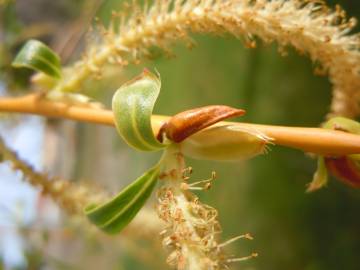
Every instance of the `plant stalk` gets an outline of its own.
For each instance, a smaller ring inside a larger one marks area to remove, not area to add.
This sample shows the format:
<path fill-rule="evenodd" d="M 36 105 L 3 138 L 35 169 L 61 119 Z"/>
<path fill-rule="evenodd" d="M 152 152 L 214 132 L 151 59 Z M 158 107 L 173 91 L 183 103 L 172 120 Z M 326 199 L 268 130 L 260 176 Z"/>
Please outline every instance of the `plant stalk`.
<path fill-rule="evenodd" d="M 292 127 L 264 125 L 234 122 L 221 122 L 216 125 L 236 125 L 240 127 L 254 128 L 272 139 L 274 144 L 298 149 L 307 152 L 323 155 L 330 155 L 339 156 L 360 153 L 360 136 L 358 135 L 337 131 L 318 128 Z M 44 97 L 38 94 L 31 94 L 19 97 L 6 97 L 0 98 L 0 111 L 5 112 L 35 114 L 47 117 L 62 118 L 91 123 L 114 126 L 114 119 L 112 111 L 104 109 L 70 105 L 63 102 L 46 100 Z M 154 133 L 157 134 L 160 128 L 169 117 L 168 116 L 152 115 L 152 122 Z M 235 138 L 228 138 L 232 140 Z"/>

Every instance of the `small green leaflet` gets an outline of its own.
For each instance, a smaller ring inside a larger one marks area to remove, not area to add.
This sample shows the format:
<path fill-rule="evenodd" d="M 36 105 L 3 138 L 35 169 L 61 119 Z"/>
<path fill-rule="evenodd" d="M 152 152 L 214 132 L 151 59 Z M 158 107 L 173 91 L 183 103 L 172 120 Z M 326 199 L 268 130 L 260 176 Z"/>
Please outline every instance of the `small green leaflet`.
<path fill-rule="evenodd" d="M 85 208 L 85 213 L 91 222 L 107 233 L 112 234 L 120 232 L 135 216 L 143 206 L 155 187 L 159 174 L 159 165 L 157 165 L 145 173 L 124 189 L 117 195 L 107 202 L 101 205 L 91 205 Z"/>
<path fill-rule="evenodd" d="M 61 78 L 61 65 L 60 60 L 57 54 L 51 50 L 51 49 L 41 42 L 36 40 L 29 40 L 21 49 L 12 63 L 13 67 L 19 68 L 23 67 L 32 69 L 37 71 L 42 72 L 52 77 L 59 79 Z"/>
<path fill-rule="evenodd" d="M 112 102 L 112 106 L 117 130 L 122 138 L 131 146 L 139 150 L 146 151 L 154 151 L 165 147 L 166 145 L 160 143 L 154 136 L 151 125 L 151 117 L 154 105 L 158 96 L 160 91 L 161 83 L 158 77 L 146 70 L 142 74 L 121 86 L 114 95 Z"/>
<path fill-rule="evenodd" d="M 338 130 L 355 134 L 360 134 L 360 123 L 354 120 L 348 118 L 342 117 L 334 117 L 327 121 L 323 126 L 323 128 L 327 129 Z"/>
<path fill-rule="evenodd" d="M 158 142 L 153 133 L 151 125 L 151 117 L 154 105 L 159 94 L 161 84 L 159 78 L 145 70 L 141 75 L 123 85 L 118 89 L 113 98 L 112 105 L 117 130 L 122 138 L 131 146 L 139 150 L 148 151 L 152 151 L 160 149 L 167 146 Z M 111 234 L 119 232 L 132 220 L 145 203 L 155 187 L 160 171 L 160 165 L 158 164 L 146 172 L 109 201 L 99 205 L 90 205 L 85 209 L 85 213 L 90 221 L 106 232 Z"/>
<path fill-rule="evenodd" d="M 327 169 L 325 163 L 324 157 L 320 156 L 318 158 L 317 169 L 313 177 L 313 178 L 312 182 L 308 185 L 307 190 L 307 192 L 311 192 L 319 189 L 326 185 L 328 181 L 328 174 Z"/>

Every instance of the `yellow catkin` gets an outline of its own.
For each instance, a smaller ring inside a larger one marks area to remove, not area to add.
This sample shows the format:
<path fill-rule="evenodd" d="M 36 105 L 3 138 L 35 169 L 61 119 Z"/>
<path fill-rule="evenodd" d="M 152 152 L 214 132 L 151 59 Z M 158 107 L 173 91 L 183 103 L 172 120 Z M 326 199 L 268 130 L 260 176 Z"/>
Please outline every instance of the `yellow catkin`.
<path fill-rule="evenodd" d="M 120 19 L 119 31 L 113 30 L 113 25 L 108 29 L 102 29 L 103 40 L 90 43 L 83 59 L 66 69 L 64 78 L 55 89 L 65 91 L 78 91 L 82 82 L 88 78 L 94 72 L 99 73 L 103 65 L 109 62 L 116 62 L 126 66 L 131 61 L 138 62 L 141 57 L 149 54 L 148 48 L 155 46 L 162 48 L 166 53 L 170 51 L 169 47 L 174 41 L 185 40 L 190 47 L 193 41 L 187 36 L 189 32 L 214 34 L 229 33 L 243 40 L 248 47 L 255 47 L 254 36 L 258 37 L 267 43 L 274 42 L 278 43 L 281 51 L 284 47 L 289 46 L 308 56 L 316 63 L 320 65 L 322 71 L 328 74 L 333 87 L 333 97 L 330 116 L 339 115 L 350 117 L 359 116 L 360 86 L 360 49 L 359 34 L 349 34 L 356 23 L 354 18 L 347 20 L 344 11 L 338 7 L 332 10 L 319 0 L 235 0 L 231 1 L 213 0 L 179 0 L 167 1 L 156 1 L 149 7 L 142 10 L 138 7 L 133 8 L 128 17 Z M 122 16 L 114 12 L 114 17 Z"/>

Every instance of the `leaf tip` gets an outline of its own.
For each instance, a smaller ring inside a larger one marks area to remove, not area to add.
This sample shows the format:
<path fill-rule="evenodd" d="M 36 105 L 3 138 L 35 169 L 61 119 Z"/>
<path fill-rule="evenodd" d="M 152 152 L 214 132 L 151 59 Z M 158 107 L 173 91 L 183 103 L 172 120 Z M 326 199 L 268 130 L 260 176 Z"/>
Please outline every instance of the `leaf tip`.
<path fill-rule="evenodd" d="M 33 39 L 29 39 L 23 46 L 18 53 L 15 58 L 11 63 L 12 67 L 19 68 L 27 68 L 42 72 L 54 78 L 59 79 L 61 78 L 61 65 L 59 56 L 52 50 L 46 45 L 40 41 Z"/>

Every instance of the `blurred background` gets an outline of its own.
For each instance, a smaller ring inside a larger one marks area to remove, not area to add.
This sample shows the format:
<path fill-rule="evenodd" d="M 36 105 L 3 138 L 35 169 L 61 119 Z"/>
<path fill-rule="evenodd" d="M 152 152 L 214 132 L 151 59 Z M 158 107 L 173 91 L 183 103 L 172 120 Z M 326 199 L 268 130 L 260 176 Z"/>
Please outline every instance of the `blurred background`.
<path fill-rule="evenodd" d="M 305 185 L 311 180 L 316 167 L 316 160 L 301 152 L 272 145 L 270 153 L 242 163 L 223 163 L 188 160 L 188 164 L 194 168 L 193 180 L 206 179 L 215 170 L 219 178 L 210 191 L 198 193 L 202 201 L 218 209 L 223 231 L 222 240 L 248 232 L 255 236 L 253 241 L 237 242 L 229 247 L 228 253 L 237 256 L 245 256 L 253 252 L 259 252 L 258 258 L 233 265 L 231 269 L 256 270 L 360 270 L 360 193 L 331 178 L 328 187 L 312 194 L 305 194 Z M 190 51 L 181 44 L 174 46 L 175 57 L 168 58 L 159 51 L 154 59 L 125 69 L 110 69 L 108 78 L 85 86 L 86 93 L 103 102 L 109 107 L 112 94 L 124 82 L 146 67 L 159 70 L 162 80 L 162 91 L 154 113 L 171 115 L 190 108 L 212 104 L 224 104 L 244 109 L 248 112 L 240 121 L 266 124 L 313 127 L 322 122 L 330 104 L 331 86 L 326 77 L 318 77 L 313 74 L 313 63 L 290 49 L 287 56 L 281 57 L 275 45 L 267 46 L 261 44 L 255 49 L 248 49 L 238 40 L 230 36 L 220 37 L 193 35 L 197 46 Z M 0 164 L 0 264 L 3 269 L 169 269 L 165 264 L 166 253 L 161 249 L 159 234 L 141 235 L 133 230 L 112 238 L 106 236 L 87 224 L 82 218 L 69 217 L 48 199 L 41 196 L 35 189 L 23 182 L 20 174 L 12 171 L 8 164 Z M 113 128 L 30 116 L 2 114 L 0 133 L 10 147 L 37 169 L 75 181 L 92 183 L 114 194 L 138 176 L 158 159 L 158 154 L 139 153 L 124 144 Z M 122 0 L 3 0 L 0 6 L 0 95 L 19 95 L 28 93 L 31 71 L 11 69 L 10 64 L 18 49 L 29 38 L 41 39 L 60 54 L 65 65 L 79 58 L 84 47 L 84 39 L 95 15 L 105 24 L 109 22 L 111 11 L 122 9 Z M 352 16 L 360 18 L 360 4 L 358 0 L 327 1 L 331 5 L 340 4 Z M 154 197 L 148 204 L 147 212 L 154 208 Z"/>

